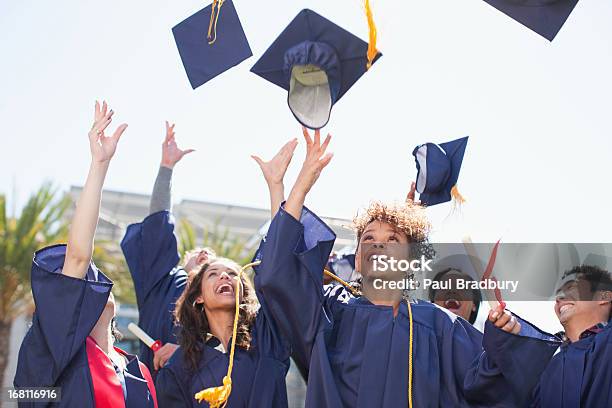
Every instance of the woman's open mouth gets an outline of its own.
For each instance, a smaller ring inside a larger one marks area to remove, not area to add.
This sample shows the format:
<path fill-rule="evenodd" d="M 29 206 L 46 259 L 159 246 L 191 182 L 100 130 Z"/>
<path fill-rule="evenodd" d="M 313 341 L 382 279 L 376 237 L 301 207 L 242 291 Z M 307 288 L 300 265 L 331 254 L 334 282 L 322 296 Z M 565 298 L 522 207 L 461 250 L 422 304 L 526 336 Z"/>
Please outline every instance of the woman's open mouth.
<path fill-rule="evenodd" d="M 227 283 L 223 283 L 225 284 L 221 284 L 216 290 L 215 293 L 217 294 L 229 296 L 234 296 L 234 288 L 231 284 Z"/>

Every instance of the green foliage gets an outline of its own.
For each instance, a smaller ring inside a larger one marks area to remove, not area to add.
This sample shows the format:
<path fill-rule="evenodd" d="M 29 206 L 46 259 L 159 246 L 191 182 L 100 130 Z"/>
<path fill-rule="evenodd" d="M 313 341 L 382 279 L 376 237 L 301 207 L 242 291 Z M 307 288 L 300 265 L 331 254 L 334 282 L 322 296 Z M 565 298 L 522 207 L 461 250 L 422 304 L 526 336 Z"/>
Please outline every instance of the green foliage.
<path fill-rule="evenodd" d="M 29 308 L 31 304 L 30 271 L 34 252 L 42 247 L 67 240 L 68 226 L 63 217 L 71 202 L 69 196 L 57 197 L 57 190 L 49 183 L 44 183 L 39 189 L 31 195 L 18 217 L 7 213 L 5 194 L 0 196 L 0 318 L 5 322 L 10 322 L 17 316 Z"/>

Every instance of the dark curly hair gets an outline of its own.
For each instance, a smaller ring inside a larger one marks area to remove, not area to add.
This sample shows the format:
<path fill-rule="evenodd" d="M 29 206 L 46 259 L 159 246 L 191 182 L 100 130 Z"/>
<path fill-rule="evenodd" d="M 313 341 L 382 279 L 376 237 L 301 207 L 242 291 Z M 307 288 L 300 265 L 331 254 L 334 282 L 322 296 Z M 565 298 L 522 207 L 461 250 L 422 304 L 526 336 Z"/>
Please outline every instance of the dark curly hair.
<path fill-rule="evenodd" d="M 210 329 L 206 314 L 202 304 L 196 304 L 196 300 L 201 294 L 201 288 L 202 280 L 207 269 L 212 265 L 220 262 L 228 264 L 238 272 L 242 269 L 237 263 L 229 259 L 221 258 L 215 258 L 204 264 L 188 283 L 183 293 L 176 302 L 175 319 L 179 327 L 179 343 L 182 349 L 186 365 L 193 371 L 197 370 L 204 348 L 203 346 Z M 241 278 L 243 290 L 243 295 L 240 306 L 238 326 L 236 340 L 236 345 L 248 350 L 251 346 L 251 327 L 256 316 L 259 304 L 253 286 L 244 273 Z"/>

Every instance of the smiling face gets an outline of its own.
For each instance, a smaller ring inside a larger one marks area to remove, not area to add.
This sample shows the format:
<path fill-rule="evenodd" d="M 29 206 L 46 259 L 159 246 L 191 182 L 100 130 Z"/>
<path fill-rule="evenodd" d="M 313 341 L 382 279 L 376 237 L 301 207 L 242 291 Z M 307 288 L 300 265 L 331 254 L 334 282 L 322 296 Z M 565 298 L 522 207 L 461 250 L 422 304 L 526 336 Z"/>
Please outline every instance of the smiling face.
<path fill-rule="evenodd" d="M 242 302 L 243 294 L 242 284 L 237 290 L 237 279 L 239 275 L 240 269 L 238 265 L 230 261 L 222 259 L 218 259 L 213 261 L 206 269 L 203 273 L 201 284 L 201 294 L 196 298 L 196 303 L 203 304 L 206 310 L 227 309 L 234 309 L 236 304 L 235 301 L 235 291 L 240 289 L 240 299 Z"/>
<path fill-rule="evenodd" d="M 359 243 L 355 260 L 355 267 L 357 271 L 367 278 L 374 278 L 384 275 L 389 277 L 389 272 L 378 272 L 373 270 L 374 261 L 374 257 L 384 255 L 398 259 L 408 259 L 409 252 L 408 247 L 409 241 L 407 235 L 389 223 L 375 220 L 369 223 L 365 228 L 359 239 Z M 398 279 L 404 277 L 398 275 Z"/>
<path fill-rule="evenodd" d="M 598 312 L 600 307 L 597 298 L 597 292 L 593 293 L 590 286 L 590 282 L 583 280 L 575 280 L 566 283 L 558 290 L 555 303 L 555 312 L 561 324 L 564 325 L 575 319 L 587 318 Z"/>
<path fill-rule="evenodd" d="M 448 282 L 450 289 L 437 289 L 433 294 L 433 302 L 438 305 L 469 321 L 472 315 L 477 309 L 471 290 L 460 290 L 456 289 L 459 281 L 464 281 L 466 278 L 464 274 L 458 271 L 450 270 L 436 280 L 440 282 Z"/>

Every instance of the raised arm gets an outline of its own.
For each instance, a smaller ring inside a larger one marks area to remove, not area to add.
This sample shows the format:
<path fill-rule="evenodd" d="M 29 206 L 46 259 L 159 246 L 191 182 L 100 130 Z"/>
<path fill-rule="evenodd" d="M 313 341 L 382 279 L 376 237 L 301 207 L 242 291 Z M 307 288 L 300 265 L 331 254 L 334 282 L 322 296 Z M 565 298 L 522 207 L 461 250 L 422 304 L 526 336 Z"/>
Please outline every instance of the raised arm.
<path fill-rule="evenodd" d="M 78 200 L 72 220 L 68 238 L 63 274 L 80 279 L 85 277 L 93 252 L 93 244 L 99 213 L 102 188 L 110 162 L 115 152 L 119 139 L 127 127 L 127 123 L 120 125 L 111 136 L 105 136 L 105 129 L 111 124 L 114 111 L 108 108 L 107 102 L 103 102 L 102 107 L 97 100 L 95 104 L 94 122 L 88 135 L 92 160 L 86 182 Z"/>
<path fill-rule="evenodd" d="M 297 220 L 300 220 L 305 199 L 310 190 L 320 175 L 321 171 L 327 166 L 333 157 L 333 153 L 325 153 L 332 136 L 328 134 L 324 142 L 320 144 L 320 130 L 316 130 L 314 134 L 314 141 L 311 137 L 307 129 L 303 127 L 303 134 L 307 148 L 307 154 L 303 164 L 302 168 L 285 204 L 285 211 Z"/>
<path fill-rule="evenodd" d="M 322 313 L 326 301 L 322 289 L 323 271 L 334 243 L 335 235 L 323 221 L 303 206 L 304 199 L 323 167 L 329 163 L 332 155 L 325 155 L 326 142 L 324 147 L 320 146 L 318 138 L 313 141 L 305 130 L 308 152 L 301 172 L 289 198 L 293 203 L 293 208 L 298 214 L 289 214 L 286 209 L 289 201 L 280 209 L 271 222 L 266 238 L 260 245 L 259 254 L 262 264 L 256 268 L 255 287 L 264 313 L 274 324 L 281 335 L 291 343 L 292 351 L 300 362 L 308 366 L 313 342 L 320 328 L 324 323 Z"/>
<path fill-rule="evenodd" d="M 165 122 L 166 130 L 166 135 L 162 145 L 162 157 L 160 167 L 155 182 L 151 198 L 149 214 L 153 214 L 160 211 L 171 211 L 171 181 L 174 166 L 186 155 L 194 151 L 194 149 L 181 150 L 176 143 L 174 130 L 175 124 L 170 125 L 168 121 Z"/>
<path fill-rule="evenodd" d="M 269 190 L 271 207 L 271 218 L 274 218 L 285 198 L 284 193 L 284 176 L 293 156 L 298 140 L 294 138 L 283 146 L 279 151 L 270 161 L 264 162 L 259 156 L 253 155 L 251 156 L 258 164 L 262 172 L 267 184 Z"/>

